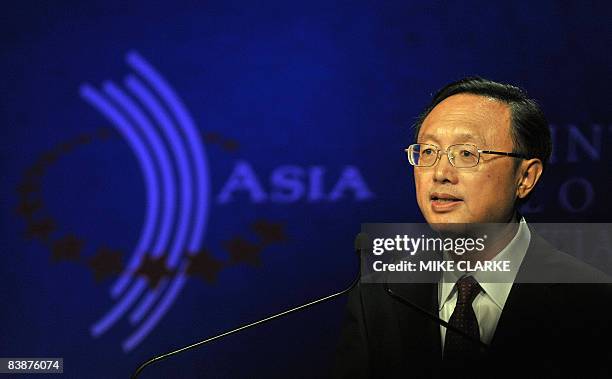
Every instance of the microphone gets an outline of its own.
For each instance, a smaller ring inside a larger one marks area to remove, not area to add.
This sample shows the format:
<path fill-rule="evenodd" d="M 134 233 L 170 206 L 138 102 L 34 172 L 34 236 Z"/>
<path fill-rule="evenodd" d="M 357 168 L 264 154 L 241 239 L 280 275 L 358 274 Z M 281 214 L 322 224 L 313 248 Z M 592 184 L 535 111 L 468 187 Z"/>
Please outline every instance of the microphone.
<path fill-rule="evenodd" d="M 283 311 L 260 320 L 249 323 L 233 329 L 205 339 L 187 346 L 178 349 L 152 358 L 141 364 L 131 376 L 132 379 L 136 379 L 141 372 L 148 366 L 155 362 L 157 362 L 185 351 L 193 349 L 216 340 L 244 330 L 267 322 L 298 311 L 305 309 L 309 307 L 343 295 L 352 289 L 360 281 L 361 267 L 361 253 L 365 248 L 368 238 L 365 233 L 359 233 L 355 239 L 355 251 L 358 255 L 359 261 L 359 267 L 358 274 L 350 286 L 343 290 L 287 310 Z"/>
<path fill-rule="evenodd" d="M 440 325 L 445 327 L 448 330 L 450 330 L 460 335 L 476 345 L 478 345 L 482 352 L 487 350 L 490 346 L 459 329 L 451 325 L 447 322 L 441 319 L 435 315 L 429 312 L 420 306 L 414 303 L 390 289 L 387 282 L 384 285 L 386 293 L 395 299 L 411 307 L 424 315 L 431 320 Z"/>

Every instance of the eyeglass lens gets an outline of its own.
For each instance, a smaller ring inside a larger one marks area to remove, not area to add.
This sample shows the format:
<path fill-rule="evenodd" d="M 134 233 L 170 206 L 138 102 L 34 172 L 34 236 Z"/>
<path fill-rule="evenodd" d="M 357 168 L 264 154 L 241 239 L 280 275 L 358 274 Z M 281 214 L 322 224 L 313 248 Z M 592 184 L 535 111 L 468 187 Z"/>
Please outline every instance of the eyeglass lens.
<path fill-rule="evenodd" d="M 478 150 L 476 146 L 465 144 L 457 144 L 449 147 L 447 154 L 451 163 L 454 166 L 460 168 L 474 167 L 478 164 L 479 156 Z M 424 167 L 432 166 L 437 162 L 439 148 L 432 145 L 424 144 L 415 144 L 410 147 L 408 152 L 409 156 L 409 161 L 414 165 Z"/>

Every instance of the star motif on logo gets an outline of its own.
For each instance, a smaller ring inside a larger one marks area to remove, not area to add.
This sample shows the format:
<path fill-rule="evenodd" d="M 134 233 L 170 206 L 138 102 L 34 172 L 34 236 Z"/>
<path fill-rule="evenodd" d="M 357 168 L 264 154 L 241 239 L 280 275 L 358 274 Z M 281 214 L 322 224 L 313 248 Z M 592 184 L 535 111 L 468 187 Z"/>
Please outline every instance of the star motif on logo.
<path fill-rule="evenodd" d="M 22 196 L 26 196 L 40 190 L 40 185 L 37 183 L 31 181 L 27 181 L 22 183 L 17 186 L 17 192 Z"/>
<path fill-rule="evenodd" d="M 90 143 L 94 140 L 94 137 L 91 135 L 87 133 L 83 133 L 77 137 L 75 141 L 79 144 L 82 145 L 86 145 Z"/>
<path fill-rule="evenodd" d="M 207 132 L 206 134 L 205 132 L 204 138 L 205 142 L 210 143 L 218 143 L 220 140 L 220 136 L 218 133 L 214 132 Z"/>
<path fill-rule="evenodd" d="M 235 140 L 227 138 L 225 138 L 216 132 L 207 132 L 202 135 L 204 142 L 208 144 L 213 144 L 218 145 L 224 150 L 230 152 L 236 151 L 239 147 L 239 143 Z"/>
<path fill-rule="evenodd" d="M 64 142 L 57 145 L 58 150 L 61 154 L 65 154 L 71 152 L 78 144 L 78 142 L 74 140 L 71 140 Z"/>
<path fill-rule="evenodd" d="M 123 268 L 123 264 L 122 260 L 123 254 L 120 250 L 113 250 L 103 247 L 102 247 L 97 250 L 96 255 L 88 259 L 88 265 L 92 270 L 96 282 L 99 282 L 108 277 L 115 274 L 119 274 Z"/>
<path fill-rule="evenodd" d="M 237 150 L 239 146 L 238 147 L 238 142 L 234 140 L 224 140 L 221 146 L 226 151 L 227 151 L 231 152 Z"/>
<path fill-rule="evenodd" d="M 42 209 L 42 203 L 41 201 L 37 199 L 38 200 L 27 201 L 23 200 L 25 201 L 20 202 L 17 208 L 17 213 L 22 216 L 27 218 L 32 216 L 35 212 L 41 209 Z"/>
<path fill-rule="evenodd" d="M 45 165 L 50 165 L 56 162 L 60 155 L 58 151 L 51 150 L 43 154 L 40 159 Z"/>
<path fill-rule="evenodd" d="M 46 168 L 44 163 L 39 161 L 35 164 L 29 167 L 25 172 L 26 176 L 31 177 L 40 177 L 43 175 Z"/>
<path fill-rule="evenodd" d="M 240 237 L 234 237 L 234 238 L 224 243 L 225 250 L 230 254 L 230 262 L 234 264 L 245 263 L 254 266 L 259 266 L 261 263 L 259 254 L 262 250 L 262 247 L 252 243 Z"/>
<path fill-rule="evenodd" d="M 279 223 L 274 223 L 263 220 L 259 220 L 252 224 L 251 228 L 261 239 L 262 243 L 267 244 L 271 243 L 284 241 L 286 240 L 286 236 L 283 229 L 283 225 Z"/>
<path fill-rule="evenodd" d="M 50 235 L 50 234 L 56 230 L 56 226 L 54 220 L 50 218 L 45 218 L 45 219 L 34 221 L 28 223 L 25 235 L 29 239 L 37 239 L 46 240 Z"/>
<path fill-rule="evenodd" d="M 52 250 L 52 261 L 56 262 L 61 260 L 68 261 L 76 261 L 79 259 L 80 255 L 84 242 L 76 237 L 75 235 L 69 234 L 62 238 L 53 242 L 51 250 Z"/>
<path fill-rule="evenodd" d="M 189 275 L 193 275 L 198 276 L 209 283 L 213 283 L 216 281 L 218 273 L 223 269 L 225 265 L 222 261 L 218 260 L 211 255 L 207 249 L 202 249 L 196 254 L 189 257 L 189 264 L 186 272 Z"/>
<path fill-rule="evenodd" d="M 116 133 L 113 133 L 115 129 L 111 129 L 106 127 L 102 127 L 97 130 L 93 135 L 100 139 L 104 140 L 108 139 L 114 135 L 116 136 Z"/>
<path fill-rule="evenodd" d="M 174 273 L 167 268 L 164 255 L 154 260 L 150 255 L 147 255 L 141 263 L 140 267 L 136 270 L 135 274 L 144 276 L 147 280 L 150 288 L 153 289 L 158 285 L 160 281 L 163 277 L 172 275 Z"/>

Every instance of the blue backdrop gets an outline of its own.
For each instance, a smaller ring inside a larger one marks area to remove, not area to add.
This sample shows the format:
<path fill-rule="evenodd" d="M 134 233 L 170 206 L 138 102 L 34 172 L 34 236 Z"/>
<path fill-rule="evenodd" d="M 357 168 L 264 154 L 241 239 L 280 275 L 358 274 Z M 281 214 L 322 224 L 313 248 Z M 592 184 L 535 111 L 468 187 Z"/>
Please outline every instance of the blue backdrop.
<path fill-rule="evenodd" d="M 402 150 L 413 140 L 410 126 L 434 90 L 453 80 L 474 74 L 519 85 L 540 102 L 554 130 L 554 160 L 534 198 L 523 210 L 528 221 L 610 221 L 610 168 L 612 127 L 609 100 L 612 35 L 609 24 L 612 8 L 604 2 L 584 6 L 570 2 L 457 3 L 417 2 L 196 2 L 192 4 L 137 2 L 73 2 L 7 5 L 3 8 L 1 61 L 0 218 L 1 280 L 0 357 L 63 357 L 66 377 L 125 377 L 146 358 L 345 287 L 356 273 L 352 245 L 361 222 L 412 222 L 422 220 L 414 199 L 412 171 Z M 146 370 L 143 377 L 320 377 L 328 370 L 339 333 L 345 298 L 170 359 Z"/>

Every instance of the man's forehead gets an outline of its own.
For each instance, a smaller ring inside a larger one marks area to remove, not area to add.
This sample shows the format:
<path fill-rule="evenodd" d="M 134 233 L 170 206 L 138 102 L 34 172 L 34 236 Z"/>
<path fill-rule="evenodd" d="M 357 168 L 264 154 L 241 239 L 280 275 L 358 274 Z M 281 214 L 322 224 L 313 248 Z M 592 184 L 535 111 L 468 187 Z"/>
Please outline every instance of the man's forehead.
<path fill-rule="evenodd" d="M 440 103 L 426 117 L 419 132 L 419 140 L 431 139 L 430 140 L 450 138 L 457 141 L 466 140 L 481 140 L 481 142 L 493 142 L 501 137 L 509 136 L 510 118 L 510 110 L 508 105 L 497 100 L 482 96 L 464 93 L 451 96 Z"/>

